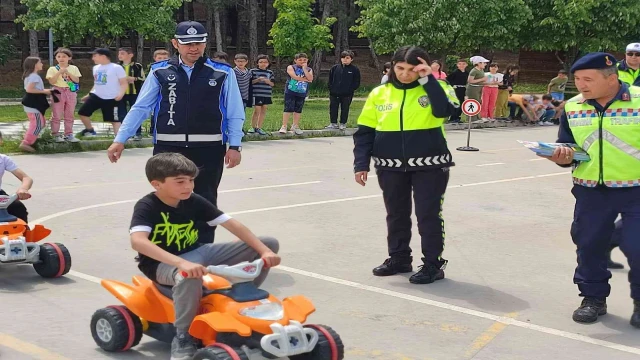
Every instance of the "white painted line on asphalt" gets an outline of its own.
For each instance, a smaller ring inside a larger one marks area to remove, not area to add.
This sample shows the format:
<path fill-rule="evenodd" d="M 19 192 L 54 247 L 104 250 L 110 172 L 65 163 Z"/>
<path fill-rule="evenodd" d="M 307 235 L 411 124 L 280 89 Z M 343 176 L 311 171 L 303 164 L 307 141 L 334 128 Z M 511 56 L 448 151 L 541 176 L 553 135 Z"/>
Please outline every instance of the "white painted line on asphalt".
<path fill-rule="evenodd" d="M 527 161 L 542 161 L 547 160 L 549 159 L 543 158 L 538 158 L 536 159 L 530 159 Z"/>
<path fill-rule="evenodd" d="M 477 167 L 492 166 L 499 165 L 503 165 L 506 163 L 499 162 L 497 163 L 492 163 L 482 164 L 476 165 Z"/>
<path fill-rule="evenodd" d="M 35 220 L 29 223 L 30 225 L 37 224 L 61 216 L 73 213 L 96 208 L 102 207 L 122 204 L 135 202 L 140 199 L 129 199 L 131 200 L 126 200 L 104 203 L 86 206 L 67 210 L 55 213 Z M 304 182 L 274 185 L 234 189 L 222 190 L 217 193 L 230 193 L 257 190 L 277 188 L 306 185 L 315 184 L 321 183 L 323 181 L 311 181 L 307 182 Z"/>

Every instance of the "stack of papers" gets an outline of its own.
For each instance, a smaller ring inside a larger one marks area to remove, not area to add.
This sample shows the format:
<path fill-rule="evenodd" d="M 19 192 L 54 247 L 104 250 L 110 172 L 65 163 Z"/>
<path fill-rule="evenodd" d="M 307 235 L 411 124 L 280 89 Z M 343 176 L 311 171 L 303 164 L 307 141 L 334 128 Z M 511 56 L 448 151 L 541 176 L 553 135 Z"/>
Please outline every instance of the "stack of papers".
<path fill-rule="evenodd" d="M 577 144 L 565 143 L 554 143 L 538 142 L 526 141 L 518 140 L 519 143 L 528 148 L 537 154 L 543 156 L 552 156 L 555 149 L 560 146 L 571 147 L 574 151 L 574 160 L 579 161 L 590 161 L 589 155 L 581 148 Z"/>

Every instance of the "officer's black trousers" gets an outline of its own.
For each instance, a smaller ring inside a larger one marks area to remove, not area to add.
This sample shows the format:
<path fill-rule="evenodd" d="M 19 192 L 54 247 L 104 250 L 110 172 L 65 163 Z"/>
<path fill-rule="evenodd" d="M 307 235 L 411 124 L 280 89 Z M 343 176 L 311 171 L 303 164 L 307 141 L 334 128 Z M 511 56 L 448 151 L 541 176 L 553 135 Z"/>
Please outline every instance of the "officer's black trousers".
<path fill-rule="evenodd" d="M 447 262 L 441 256 L 444 249 L 444 241 L 445 233 L 442 215 L 442 206 L 446 189 L 449 179 L 449 168 L 432 170 L 403 172 L 397 171 L 377 170 L 378 181 L 382 191 L 387 214 L 386 220 L 388 231 L 388 250 L 390 256 L 399 256 L 412 254 L 410 246 L 412 222 L 411 218 L 412 208 L 412 192 L 421 241 L 424 262 L 433 264 L 440 267 Z"/>
<path fill-rule="evenodd" d="M 155 145 L 153 153 L 155 154 L 169 152 L 180 153 L 195 163 L 199 170 L 198 175 L 195 180 L 194 189 L 195 193 L 202 196 L 211 202 L 217 207 L 218 187 L 220 183 L 224 167 L 224 158 L 226 151 L 226 145 L 217 145 L 206 147 L 194 147 L 190 148 L 160 145 Z M 200 239 L 212 239 L 212 237 L 201 234 Z"/>

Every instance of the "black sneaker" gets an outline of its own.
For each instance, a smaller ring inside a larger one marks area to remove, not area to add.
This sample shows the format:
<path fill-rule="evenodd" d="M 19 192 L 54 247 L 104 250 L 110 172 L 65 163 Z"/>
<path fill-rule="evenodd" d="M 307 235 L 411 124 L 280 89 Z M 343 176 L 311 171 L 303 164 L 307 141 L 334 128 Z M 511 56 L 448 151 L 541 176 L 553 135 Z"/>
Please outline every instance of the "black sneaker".
<path fill-rule="evenodd" d="M 606 300 L 601 300 L 596 298 L 590 297 L 585 297 L 582 302 L 580 307 L 574 311 L 573 316 L 573 321 L 580 323 L 592 323 L 598 320 L 598 316 L 607 314 L 607 307 Z"/>
<path fill-rule="evenodd" d="M 412 264 L 412 259 L 411 255 L 406 257 L 391 257 L 385 260 L 383 264 L 373 269 L 373 274 L 376 276 L 387 276 L 394 275 L 400 273 L 405 273 L 413 271 Z"/>
<path fill-rule="evenodd" d="M 434 282 L 438 280 L 444 279 L 445 275 L 444 270 L 431 263 L 426 263 L 423 265 L 419 266 L 419 270 L 413 275 L 409 278 L 410 283 L 417 284 L 429 284 Z"/>
<path fill-rule="evenodd" d="M 624 265 L 620 263 L 614 262 L 611 258 L 611 252 L 610 250 L 607 254 L 608 257 L 607 268 L 612 269 L 624 269 Z"/>
<path fill-rule="evenodd" d="M 640 300 L 634 300 L 634 310 L 630 323 L 632 326 L 640 329 Z"/>

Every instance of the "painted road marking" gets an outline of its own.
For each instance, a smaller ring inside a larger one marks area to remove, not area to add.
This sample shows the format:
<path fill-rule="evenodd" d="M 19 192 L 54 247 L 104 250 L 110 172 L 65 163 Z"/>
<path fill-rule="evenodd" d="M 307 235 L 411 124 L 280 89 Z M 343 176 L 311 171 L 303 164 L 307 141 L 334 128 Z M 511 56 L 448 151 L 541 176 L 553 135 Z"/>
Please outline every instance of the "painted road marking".
<path fill-rule="evenodd" d="M 72 360 L 68 358 L 58 354 L 52 352 L 33 344 L 26 342 L 14 337 L 4 333 L 0 333 L 0 345 L 37 359 L 48 360 Z"/>
<path fill-rule="evenodd" d="M 498 163 L 494 163 L 482 164 L 476 165 L 477 167 L 492 166 L 500 165 L 504 165 L 506 163 L 499 162 Z"/>
<path fill-rule="evenodd" d="M 500 322 L 494 322 L 488 329 L 475 339 L 471 346 L 465 353 L 465 359 L 471 359 L 479 352 L 495 339 L 508 325 Z M 514 319 L 516 318 L 518 314 L 517 312 L 513 312 L 506 315 L 506 317 Z"/>

